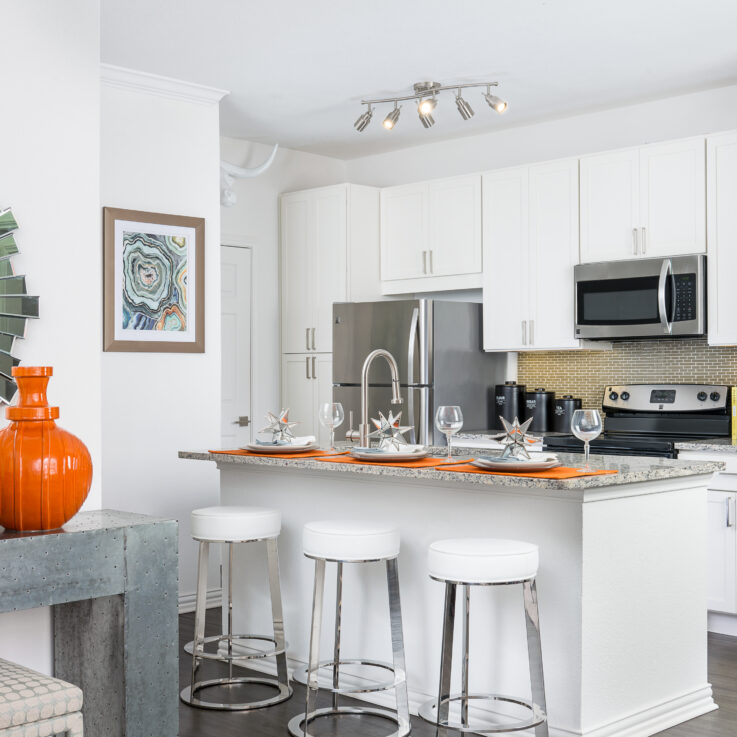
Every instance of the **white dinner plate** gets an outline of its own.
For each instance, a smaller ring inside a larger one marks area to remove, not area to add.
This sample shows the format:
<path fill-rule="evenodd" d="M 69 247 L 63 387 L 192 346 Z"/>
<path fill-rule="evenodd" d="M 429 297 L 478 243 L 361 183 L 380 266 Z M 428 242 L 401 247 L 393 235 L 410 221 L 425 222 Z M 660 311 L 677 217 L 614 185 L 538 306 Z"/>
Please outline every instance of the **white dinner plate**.
<path fill-rule="evenodd" d="M 385 450 L 377 448 L 368 448 L 356 447 L 351 449 L 350 455 L 355 458 L 361 460 L 380 462 L 395 462 L 411 460 L 417 460 L 428 456 L 429 451 L 425 446 L 419 445 L 409 445 L 401 450 Z"/>
<path fill-rule="evenodd" d="M 556 456 L 549 455 L 545 455 L 540 458 L 533 458 L 529 460 L 513 458 L 502 459 L 501 457 L 489 456 L 481 456 L 476 458 L 471 464 L 483 469 L 510 472 L 531 472 L 551 469 L 560 466 L 561 463 Z"/>
<path fill-rule="evenodd" d="M 270 453 L 298 453 L 319 448 L 314 436 L 306 436 L 293 439 L 297 442 L 276 444 L 268 442 L 259 442 L 249 443 L 241 448 L 253 452 L 269 454 Z"/>

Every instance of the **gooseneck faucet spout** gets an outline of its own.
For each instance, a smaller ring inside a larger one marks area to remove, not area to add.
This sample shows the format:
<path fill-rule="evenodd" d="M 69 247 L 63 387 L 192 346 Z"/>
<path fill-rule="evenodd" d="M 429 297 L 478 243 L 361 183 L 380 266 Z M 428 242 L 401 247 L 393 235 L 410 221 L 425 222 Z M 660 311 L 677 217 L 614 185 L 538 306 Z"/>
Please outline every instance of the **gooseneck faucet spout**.
<path fill-rule="evenodd" d="M 401 404 L 403 401 L 400 392 L 399 373 L 397 363 L 392 354 L 383 349 L 377 349 L 368 354 L 364 362 L 362 370 L 361 389 L 361 414 L 360 435 L 360 445 L 366 448 L 369 444 L 369 437 L 370 428 L 368 422 L 368 380 L 369 370 L 374 359 L 380 356 L 386 360 L 390 368 L 392 379 L 392 404 Z"/>

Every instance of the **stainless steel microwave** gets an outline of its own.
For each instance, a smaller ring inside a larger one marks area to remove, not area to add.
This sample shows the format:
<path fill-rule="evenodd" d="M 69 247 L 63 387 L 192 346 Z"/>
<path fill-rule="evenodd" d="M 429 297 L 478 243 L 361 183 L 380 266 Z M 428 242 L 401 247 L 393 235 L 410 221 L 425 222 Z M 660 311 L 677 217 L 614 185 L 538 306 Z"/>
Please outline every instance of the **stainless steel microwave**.
<path fill-rule="evenodd" d="M 706 257 L 702 254 L 670 257 L 584 264 L 574 266 L 575 296 L 575 334 L 578 339 L 613 339 L 700 336 L 706 334 Z"/>

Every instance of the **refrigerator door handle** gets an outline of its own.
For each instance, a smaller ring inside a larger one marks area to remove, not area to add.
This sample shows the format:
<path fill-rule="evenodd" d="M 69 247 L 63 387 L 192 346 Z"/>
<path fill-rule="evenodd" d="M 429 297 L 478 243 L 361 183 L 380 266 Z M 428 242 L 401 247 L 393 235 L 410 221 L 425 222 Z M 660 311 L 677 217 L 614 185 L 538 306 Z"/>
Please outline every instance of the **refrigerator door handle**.
<path fill-rule="evenodd" d="M 419 318 L 419 310 L 416 306 L 413 310 L 410 326 L 408 345 L 408 368 L 407 385 L 411 387 L 414 383 L 415 348 L 417 337 Z M 414 420 L 414 394 L 412 389 L 408 388 L 407 397 L 407 410 L 410 421 Z M 411 432 L 411 443 L 416 445 L 416 430 L 413 424 Z"/>

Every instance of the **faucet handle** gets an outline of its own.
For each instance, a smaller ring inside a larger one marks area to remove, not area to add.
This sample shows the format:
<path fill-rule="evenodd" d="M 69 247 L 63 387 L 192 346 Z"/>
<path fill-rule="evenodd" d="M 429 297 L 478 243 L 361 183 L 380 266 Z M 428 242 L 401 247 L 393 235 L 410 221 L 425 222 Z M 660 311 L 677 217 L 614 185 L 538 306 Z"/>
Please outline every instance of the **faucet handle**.
<path fill-rule="evenodd" d="M 396 405 L 403 404 L 403 398 L 401 397 L 399 397 L 395 399 L 391 399 L 391 403 L 392 405 Z"/>

